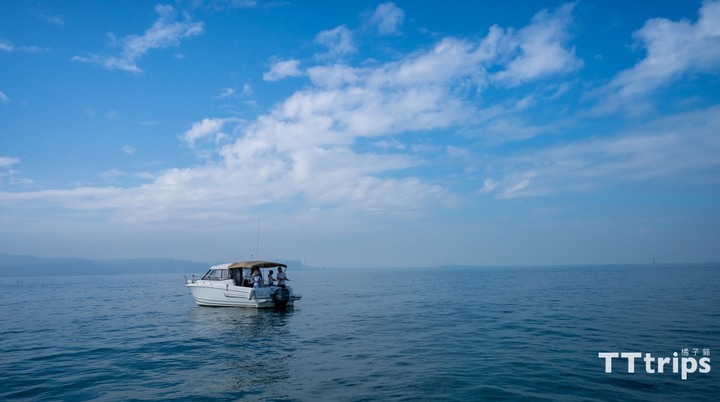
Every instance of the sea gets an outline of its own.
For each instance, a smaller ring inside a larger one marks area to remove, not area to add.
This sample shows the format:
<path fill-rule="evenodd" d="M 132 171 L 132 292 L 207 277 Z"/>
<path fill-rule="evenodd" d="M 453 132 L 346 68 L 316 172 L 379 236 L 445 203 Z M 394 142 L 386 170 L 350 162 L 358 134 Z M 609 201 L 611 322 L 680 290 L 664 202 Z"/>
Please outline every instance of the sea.
<path fill-rule="evenodd" d="M 0 401 L 473 401 L 496 400 L 525 401 L 581 401 L 720 400 L 720 264 L 506 267 L 441 267 L 369 269 L 289 269 L 290 285 L 304 297 L 286 312 L 197 306 L 184 286 L 183 274 L 0 277 Z"/>

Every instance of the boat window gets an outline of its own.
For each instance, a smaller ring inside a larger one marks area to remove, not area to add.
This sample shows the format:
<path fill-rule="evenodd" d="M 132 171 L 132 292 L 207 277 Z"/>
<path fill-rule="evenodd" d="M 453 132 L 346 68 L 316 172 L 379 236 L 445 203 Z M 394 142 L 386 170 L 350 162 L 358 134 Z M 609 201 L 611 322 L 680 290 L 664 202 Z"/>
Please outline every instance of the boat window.
<path fill-rule="evenodd" d="M 210 280 L 220 280 L 229 279 L 229 274 L 227 269 L 212 269 L 201 279 Z"/>

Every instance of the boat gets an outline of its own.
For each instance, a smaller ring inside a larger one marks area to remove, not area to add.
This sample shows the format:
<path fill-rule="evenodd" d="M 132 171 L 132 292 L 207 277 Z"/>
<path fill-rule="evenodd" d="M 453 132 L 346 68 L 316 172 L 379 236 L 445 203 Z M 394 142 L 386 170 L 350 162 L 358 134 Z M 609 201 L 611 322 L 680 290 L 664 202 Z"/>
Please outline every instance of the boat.
<path fill-rule="evenodd" d="M 186 285 L 198 306 L 233 307 L 245 307 L 263 309 L 282 309 L 294 306 L 294 302 L 301 299 L 302 295 L 294 293 L 292 288 L 276 280 L 271 284 L 266 282 L 270 269 L 274 271 L 275 278 L 277 278 L 278 268 L 287 269 L 287 265 L 281 263 L 268 261 L 247 261 L 243 262 L 227 263 L 212 266 L 206 274 L 199 279 L 186 279 Z M 261 277 L 257 278 L 252 276 L 255 271 L 259 271 Z"/>

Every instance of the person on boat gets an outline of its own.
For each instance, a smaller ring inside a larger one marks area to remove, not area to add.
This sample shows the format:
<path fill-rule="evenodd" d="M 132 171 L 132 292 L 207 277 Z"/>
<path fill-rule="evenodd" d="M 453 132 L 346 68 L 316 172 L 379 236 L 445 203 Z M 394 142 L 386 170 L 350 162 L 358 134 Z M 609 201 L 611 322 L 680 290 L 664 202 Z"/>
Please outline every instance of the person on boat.
<path fill-rule="evenodd" d="M 267 282 L 268 286 L 273 286 L 274 284 L 274 280 L 273 273 L 275 273 L 271 270 L 270 270 L 267 278 Z"/>
<path fill-rule="evenodd" d="M 253 279 L 253 286 L 254 288 L 258 288 L 261 287 L 262 282 L 262 278 L 259 270 L 255 270 L 253 273 L 252 277 Z"/>
<path fill-rule="evenodd" d="M 285 287 L 285 281 L 287 281 L 289 280 L 284 272 L 282 267 L 278 267 L 278 275 L 277 273 L 278 286 L 283 287 Z"/>
<path fill-rule="evenodd" d="M 243 281 L 242 270 L 243 269 L 231 269 L 230 272 L 231 272 L 231 276 L 234 282 L 235 286 L 241 286 Z"/>

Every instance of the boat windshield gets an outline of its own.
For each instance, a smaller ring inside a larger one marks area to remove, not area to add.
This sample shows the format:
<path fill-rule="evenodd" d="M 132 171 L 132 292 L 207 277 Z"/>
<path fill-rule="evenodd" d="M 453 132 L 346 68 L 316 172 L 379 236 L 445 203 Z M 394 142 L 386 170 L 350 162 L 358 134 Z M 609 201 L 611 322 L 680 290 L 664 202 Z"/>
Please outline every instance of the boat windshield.
<path fill-rule="evenodd" d="M 230 279 L 229 273 L 229 269 L 211 269 L 203 276 L 202 280 L 221 280 Z"/>

